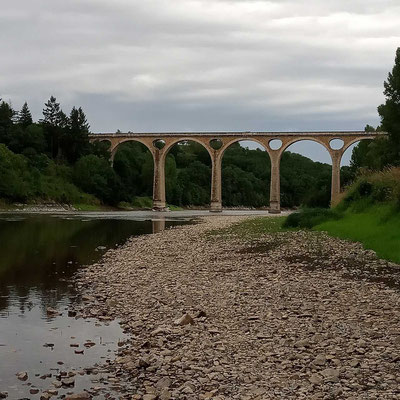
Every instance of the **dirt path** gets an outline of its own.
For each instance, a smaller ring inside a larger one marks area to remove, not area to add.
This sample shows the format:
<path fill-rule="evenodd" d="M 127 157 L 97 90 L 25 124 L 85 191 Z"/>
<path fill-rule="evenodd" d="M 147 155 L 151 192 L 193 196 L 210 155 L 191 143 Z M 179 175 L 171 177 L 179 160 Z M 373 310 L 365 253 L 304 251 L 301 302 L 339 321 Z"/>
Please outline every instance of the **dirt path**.
<path fill-rule="evenodd" d="M 232 235 L 209 235 L 210 230 L 229 226 L 248 217 L 214 217 L 203 218 L 200 224 L 181 227 L 155 234 L 132 239 L 121 248 L 108 252 L 102 262 L 85 269 L 79 279 L 78 287 L 87 295 L 91 295 L 96 299 L 87 303 L 84 314 L 118 317 L 131 335 L 130 342 L 121 347 L 120 355 L 111 366 L 116 377 L 112 382 L 123 387 L 127 398 L 148 400 L 162 399 L 400 399 L 400 291 L 396 286 L 397 266 L 377 259 L 372 253 L 363 251 L 360 245 L 329 238 L 319 234 L 300 232 L 287 232 L 265 235 L 257 239 L 245 239 Z"/>

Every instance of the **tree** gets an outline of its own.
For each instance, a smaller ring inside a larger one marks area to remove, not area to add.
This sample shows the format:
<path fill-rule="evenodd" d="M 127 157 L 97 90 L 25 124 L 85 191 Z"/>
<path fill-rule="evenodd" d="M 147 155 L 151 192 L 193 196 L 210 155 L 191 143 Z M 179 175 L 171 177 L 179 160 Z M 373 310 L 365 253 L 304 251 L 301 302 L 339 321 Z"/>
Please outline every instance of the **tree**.
<path fill-rule="evenodd" d="M 8 145 L 11 135 L 11 129 L 13 125 L 13 118 L 16 112 L 12 109 L 11 105 L 0 99 L 0 142 Z"/>
<path fill-rule="evenodd" d="M 25 102 L 22 107 L 20 112 L 18 114 L 18 118 L 17 122 L 25 128 L 33 123 L 32 115 L 28 107 L 27 102 Z"/>
<path fill-rule="evenodd" d="M 89 129 L 90 127 L 87 121 L 86 116 L 81 107 L 77 108 L 73 107 L 67 120 L 67 122 L 61 145 L 62 146 L 63 154 L 70 163 L 73 163 L 81 157 L 90 153 L 89 134 Z"/>
<path fill-rule="evenodd" d="M 68 123 L 68 119 L 65 113 L 61 110 L 60 105 L 56 100 L 55 96 L 51 96 L 49 100 L 45 103 L 45 107 L 43 110 L 43 114 L 44 118 L 40 122 L 44 125 L 45 129 L 45 135 L 47 140 L 50 153 L 53 158 L 59 157 L 61 152 L 60 142 Z"/>
<path fill-rule="evenodd" d="M 384 94 L 386 98 L 386 102 L 378 107 L 378 112 L 381 118 L 382 129 L 388 133 L 391 145 L 388 149 L 390 152 L 390 164 L 396 165 L 400 165 L 400 47 L 396 50 L 395 64 L 392 70 L 388 75 L 387 81 L 384 82 Z"/>

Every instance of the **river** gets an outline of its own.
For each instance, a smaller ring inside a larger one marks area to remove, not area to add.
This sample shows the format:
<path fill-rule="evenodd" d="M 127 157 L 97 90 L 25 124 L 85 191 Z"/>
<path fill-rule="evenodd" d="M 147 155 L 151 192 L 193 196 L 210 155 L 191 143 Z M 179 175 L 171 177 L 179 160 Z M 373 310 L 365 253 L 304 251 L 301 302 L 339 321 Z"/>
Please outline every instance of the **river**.
<path fill-rule="evenodd" d="M 7 393 L 8 399 L 39 398 L 45 390 L 56 390 L 60 396 L 70 391 L 78 392 L 96 385 L 98 389 L 99 399 L 104 398 L 106 392 L 110 395 L 116 395 L 101 365 L 115 354 L 119 342 L 124 340 L 125 336 L 117 321 L 101 323 L 97 320 L 67 316 L 69 307 L 77 299 L 73 287 L 69 281 L 77 269 L 99 260 L 106 250 L 121 245 L 131 236 L 151 233 L 190 221 L 191 217 L 162 218 L 142 213 L 95 213 L 35 214 L 31 215 L 0 213 L 0 398 Z M 73 385 L 57 388 L 67 373 L 73 381 Z M 28 377 L 21 375 L 19 380 L 16 374 L 26 372 Z M 60 314 L 49 314 L 49 308 Z"/>

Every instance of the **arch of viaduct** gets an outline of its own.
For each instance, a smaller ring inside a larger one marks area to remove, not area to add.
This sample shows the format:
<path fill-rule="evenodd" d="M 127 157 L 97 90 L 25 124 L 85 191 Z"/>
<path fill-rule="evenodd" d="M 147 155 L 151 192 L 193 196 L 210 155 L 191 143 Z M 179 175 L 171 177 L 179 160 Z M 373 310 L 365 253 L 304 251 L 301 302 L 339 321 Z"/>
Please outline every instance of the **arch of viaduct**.
<path fill-rule="evenodd" d="M 202 144 L 210 155 L 212 163 L 211 194 L 211 211 L 217 212 L 222 210 L 221 172 L 223 155 L 226 149 L 233 143 L 245 140 L 254 141 L 261 145 L 269 155 L 271 162 L 270 200 L 269 213 L 280 213 L 280 162 L 283 152 L 293 143 L 304 140 L 310 140 L 321 144 L 330 154 L 332 162 L 331 204 L 334 205 L 340 192 L 340 165 L 343 154 L 352 144 L 361 140 L 372 139 L 387 134 L 383 132 L 375 133 L 359 131 L 352 132 L 223 132 L 157 133 L 117 133 L 113 134 L 103 133 L 91 134 L 89 138 L 93 141 L 110 141 L 111 163 L 120 144 L 129 141 L 135 141 L 144 144 L 152 154 L 154 162 L 153 197 L 153 208 L 161 211 L 166 207 L 165 184 L 165 163 L 168 152 L 177 142 L 192 141 Z M 333 149 L 331 141 L 340 138 L 343 142 L 343 146 L 339 149 Z M 270 143 L 274 140 L 278 140 L 282 143 L 278 149 L 273 149 Z M 216 139 L 221 147 L 215 150 L 210 143 Z M 156 145 L 160 140 L 166 144 L 161 148 Z"/>

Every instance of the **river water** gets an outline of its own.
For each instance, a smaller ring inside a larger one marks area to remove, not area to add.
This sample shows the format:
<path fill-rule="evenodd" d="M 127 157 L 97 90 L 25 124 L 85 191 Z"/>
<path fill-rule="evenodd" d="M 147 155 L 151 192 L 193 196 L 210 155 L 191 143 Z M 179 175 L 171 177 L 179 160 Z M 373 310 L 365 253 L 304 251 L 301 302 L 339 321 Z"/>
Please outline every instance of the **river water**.
<path fill-rule="evenodd" d="M 113 393 L 112 384 L 100 366 L 115 355 L 119 342 L 126 338 L 117 321 L 101 323 L 97 320 L 69 317 L 67 309 L 76 300 L 74 290 L 68 281 L 77 269 L 97 261 L 107 249 L 115 247 L 125 242 L 130 236 L 150 233 L 188 222 L 191 218 L 182 217 L 171 219 L 159 218 L 151 220 L 151 215 L 122 213 L 89 213 L 52 215 L 0 214 L 0 399 L 7 392 L 8 399 L 39 399 L 42 392 L 50 389 L 59 391 L 53 398 L 62 396 L 69 392 L 77 393 L 97 385 L 100 399 Z M 70 375 L 74 385 L 59 388 L 61 375 Z M 27 372 L 27 380 L 19 380 L 16 373 Z M 48 315 L 48 307 L 58 310 L 60 315 Z"/>

